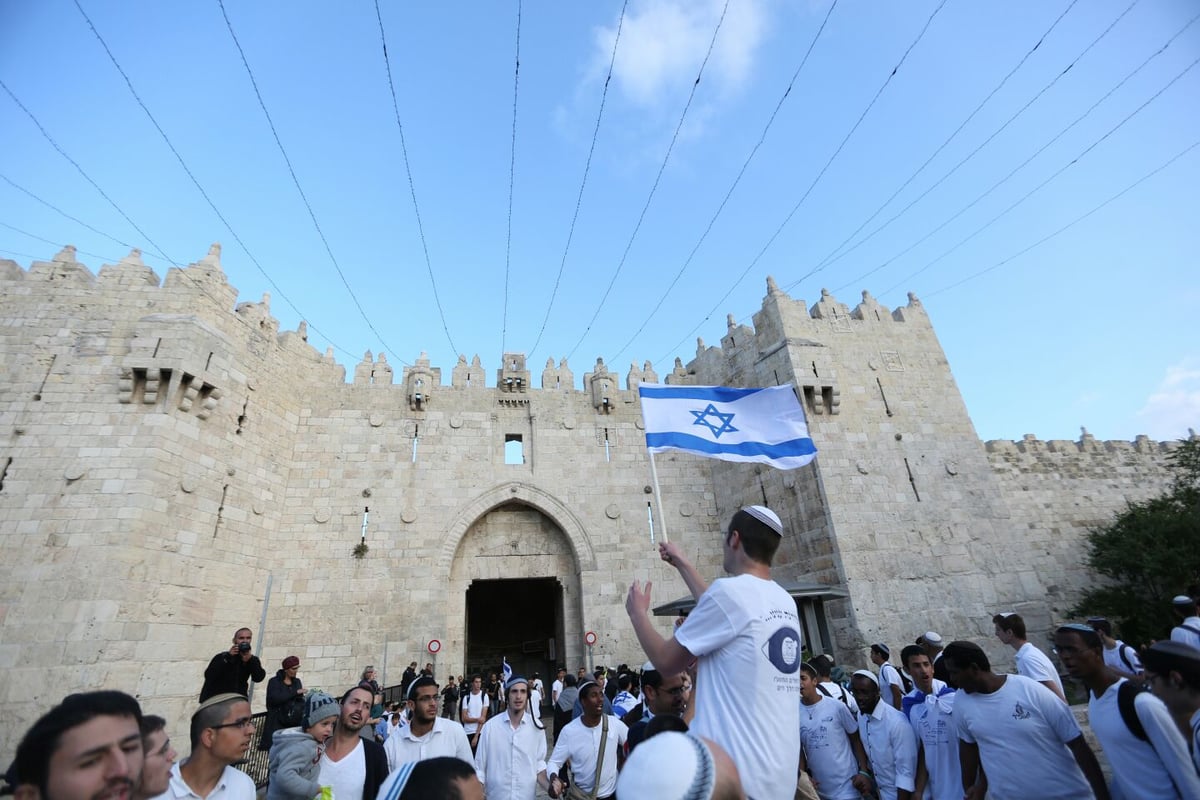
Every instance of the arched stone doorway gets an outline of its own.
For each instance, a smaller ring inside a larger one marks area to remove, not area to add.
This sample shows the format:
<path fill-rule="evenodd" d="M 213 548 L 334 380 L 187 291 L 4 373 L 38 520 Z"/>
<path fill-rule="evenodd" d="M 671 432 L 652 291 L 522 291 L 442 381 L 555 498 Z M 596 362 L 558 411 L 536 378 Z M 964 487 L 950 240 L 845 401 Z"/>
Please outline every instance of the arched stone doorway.
<path fill-rule="evenodd" d="M 578 527 L 570 534 L 557 520 L 564 513 L 567 527 L 578 524 L 572 516 L 529 487 L 513 486 L 490 492 L 469 506 L 479 515 L 466 524 L 449 559 L 449 578 L 446 595 L 447 642 L 443 673 L 464 669 L 469 673 L 497 668 L 503 656 L 517 673 L 540 672 L 548 687 L 555 664 L 580 660 L 583 611 L 578 550 L 590 561 L 590 545 Z"/>

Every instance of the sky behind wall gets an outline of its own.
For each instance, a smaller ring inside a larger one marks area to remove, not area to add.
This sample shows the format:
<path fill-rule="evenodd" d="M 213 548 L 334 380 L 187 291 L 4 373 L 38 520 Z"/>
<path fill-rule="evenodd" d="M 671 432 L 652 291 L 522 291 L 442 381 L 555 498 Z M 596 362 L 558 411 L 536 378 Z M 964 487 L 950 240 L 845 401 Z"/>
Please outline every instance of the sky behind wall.
<path fill-rule="evenodd" d="M 223 268 L 244 301 L 269 293 L 282 330 L 308 319 L 310 343 L 352 369 L 365 350 L 386 353 L 397 374 L 423 351 L 447 373 L 462 352 L 494 373 L 503 351 L 526 352 L 536 380 L 547 358 L 566 358 L 579 377 L 601 357 L 616 372 L 650 359 L 661 376 L 694 356 L 697 336 L 718 345 L 729 313 L 748 324 L 764 295 L 766 275 L 811 306 L 824 287 L 853 308 L 864 289 L 893 309 L 913 291 L 928 310 L 981 438 L 1077 438 L 1081 424 L 1099 438 L 1180 438 L 1200 421 L 1200 6 L 1192 0 L 908 0 L 631 0 L 426 3 L 224 1 L 0 0 L 0 255 L 27 267 L 71 243 L 94 273 L 137 246 L 157 273 L 198 260 L 220 240 Z"/>

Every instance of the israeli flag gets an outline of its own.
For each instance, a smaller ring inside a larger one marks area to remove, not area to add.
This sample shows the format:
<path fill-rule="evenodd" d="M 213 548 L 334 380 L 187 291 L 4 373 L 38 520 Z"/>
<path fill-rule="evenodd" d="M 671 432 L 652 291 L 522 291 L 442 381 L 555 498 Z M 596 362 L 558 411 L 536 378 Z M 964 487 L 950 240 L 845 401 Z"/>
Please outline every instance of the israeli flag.
<path fill-rule="evenodd" d="M 502 656 L 502 681 L 505 685 L 511 679 L 513 674 L 512 669 L 508 663 L 506 657 Z"/>
<path fill-rule="evenodd" d="M 749 389 L 703 386 L 673 386 L 643 383 L 639 386 L 648 450 L 652 453 L 677 450 L 727 461 L 766 463 L 780 469 L 794 469 L 810 463 L 818 452 L 808 433 L 803 412 L 790 385 Z"/>

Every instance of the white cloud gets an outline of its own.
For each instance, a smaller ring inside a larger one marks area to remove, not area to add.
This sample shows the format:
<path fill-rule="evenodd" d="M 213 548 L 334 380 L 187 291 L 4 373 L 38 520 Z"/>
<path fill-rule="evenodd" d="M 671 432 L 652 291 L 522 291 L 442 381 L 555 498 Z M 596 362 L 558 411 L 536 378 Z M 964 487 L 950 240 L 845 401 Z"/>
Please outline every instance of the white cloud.
<path fill-rule="evenodd" d="M 1188 428 L 1200 428 L 1200 357 L 1193 356 L 1169 366 L 1161 383 L 1149 396 L 1137 416 L 1146 426 L 1146 433 L 1153 439 L 1169 440 L 1187 437 Z"/>
<path fill-rule="evenodd" d="M 709 46 L 726 0 L 640 0 L 626 14 L 613 70 L 615 86 L 637 105 L 654 106 L 670 94 L 690 89 Z M 711 82 L 721 91 L 736 89 L 750 76 L 756 49 L 763 39 L 767 24 L 766 0 L 730 0 L 729 7 L 703 75 L 702 86 Z M 617 28 L 614 20 L 613 26 L 599 29 L 595 34 L 596 66 L 602 75 L 606 73 Z"/>

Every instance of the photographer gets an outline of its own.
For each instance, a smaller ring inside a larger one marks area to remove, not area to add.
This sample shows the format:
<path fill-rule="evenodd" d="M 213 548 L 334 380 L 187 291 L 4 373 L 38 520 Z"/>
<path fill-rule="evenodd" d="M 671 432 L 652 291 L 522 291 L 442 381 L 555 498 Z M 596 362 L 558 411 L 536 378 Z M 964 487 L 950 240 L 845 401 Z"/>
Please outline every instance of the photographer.
<path fill-rule="evenodd" d="M 258 684 L 265 679 L 266 673 L 258 657 L 251 654 L 252 632 L 247 628 L 242 628 L 234 633 L 231 648 L 227 651 L 216 654 L 210 662 L 204 673 L 204 682 L 199 698 L 201 703 L 212 697 L 226 692 L 248 696 L 248 684 L 251 679 Z"/>

